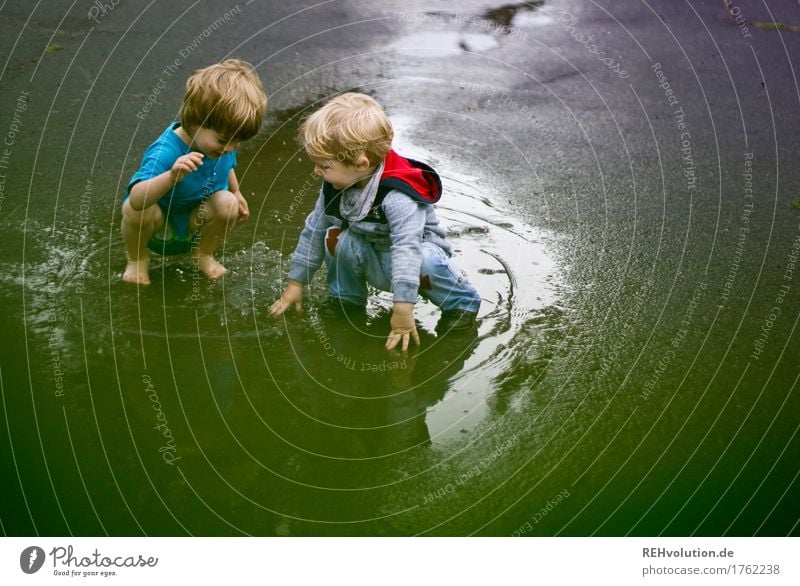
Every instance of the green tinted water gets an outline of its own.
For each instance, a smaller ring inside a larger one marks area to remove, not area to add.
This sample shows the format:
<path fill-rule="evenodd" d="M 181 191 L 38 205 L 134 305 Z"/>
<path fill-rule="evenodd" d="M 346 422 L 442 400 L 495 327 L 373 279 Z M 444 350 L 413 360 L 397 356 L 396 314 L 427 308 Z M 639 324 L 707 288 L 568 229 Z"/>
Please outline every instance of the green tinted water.
<path fill-rule="evenodd" d="M 231 273 L 215 284 L 200 277 L 187 259 L 153 259 L 150 288 L 135 289 L 119 282 L 124 260 L 116 201 L 85 216 L 64 213 L 52 222 L 27 217 L 3 253 L 3 302 L 9 313 L 3 331 L 2 392 L 5 482 L 8 488 L 1 521 L 8 534 L 165 535 L 653 534 L 785 533 L 780 492 L 792 484 L 791 467 L 775 466 L 787 453 L 797 399 L 786 393 L 795 383 L 781 364 L 768 378 L 758 364 L 742 369 L 751 347 L 731 344 L 739 315 L 728 315 L 715 300 L 719 281 L 689 269 L 686 277 L 671 274 L 679 250 L 655 230 L 635 252 L 621 232 L 566 237 L 550 230 L 526 207 L 515 208 L 483 176 L 466 174 L 452 158 L 427 151 L 423 143 L 399 142 L 398 149 L 431 162 L 443 172 L 447 194 L 440 208 L 461 264 L 484 297 L 478 338 L 436 338 L 437 309 L 424 302 L 416 310 L 423 345 L 408 355 L 385 352 L 389 297 L 376 294 L 370 301 L 368 326 L 363 330 L 318 316 L 316 306 L 327 294 L 322 270 L 309 290 L 304 314 L 271 321 L 265 311 L 279 294 L 303 220 L 316 198 L 318 183 L 293 141 L 297 111 L 275 120 L 268 135 L 244 147 L 238 172 L 253 218 L 230 237 L 221 256 Z M 79 210 L 83 179 L 61 195 L 63 210 Z M 773 358 L 787 337 L 776 329 Z M 399 118 L 395 125 L 410 130 L 413 120 Z"/>

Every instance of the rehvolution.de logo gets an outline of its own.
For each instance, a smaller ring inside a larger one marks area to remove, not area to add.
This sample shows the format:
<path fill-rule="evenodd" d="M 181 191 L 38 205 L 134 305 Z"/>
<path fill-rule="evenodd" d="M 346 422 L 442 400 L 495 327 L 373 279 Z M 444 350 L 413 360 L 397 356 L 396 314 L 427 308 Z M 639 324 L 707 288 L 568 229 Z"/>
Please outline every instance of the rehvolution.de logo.
<path fill-rule="evenodd" d="M 42 548 L 35 546 L 30 546 L 23 550 L 20 556 L 20 566 L 23 572 L 27 574 L 33 574 L 40 570 L 45 561 L 45 553 Z"/>

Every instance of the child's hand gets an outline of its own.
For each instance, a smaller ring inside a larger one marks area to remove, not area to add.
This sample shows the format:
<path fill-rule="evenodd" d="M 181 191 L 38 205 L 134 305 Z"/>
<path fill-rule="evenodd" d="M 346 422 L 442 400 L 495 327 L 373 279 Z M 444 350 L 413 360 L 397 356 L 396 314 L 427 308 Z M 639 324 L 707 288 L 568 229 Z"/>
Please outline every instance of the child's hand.
<path fill-rule="evenodd" d="M 297 312 L 302 312 L 303 285 L 294 281 L 290 281 L 280 298 L 273 303 L 269 311 L 270 316 L 275 317 L 282 315 L 292 304 Z"/>
<path fill-rule="evenodd" d="M 176 183 L 180 182 L 186 175 L 197 170 L 203 163 L 204 154 L 194 151 L 178 158 L 173 165 L 171 169 L 173 180 Z"/>
<path fill-rule="evenodd" d="M 250 217 L 249 206 L 247 202 L 243 196 L 240 191 L 236 191 L 234 194 L 238 201 L 239 207 L 239 215 L 237 220 L 237 224 L 241 224 L 247 221 Z"/>
<path fill-rule="evenodd" d="M 418 347 L 420 344 L 419 336 L 417 332 L 413 312 L 414 303 L 402 302 L 395 302 L 391 319 L 392 330 L 387 339 L 385 346 L 387 350 L 394 350 L 400 343 L 402 352 L 408 351 L 410 339 L 413 339 Z"/>

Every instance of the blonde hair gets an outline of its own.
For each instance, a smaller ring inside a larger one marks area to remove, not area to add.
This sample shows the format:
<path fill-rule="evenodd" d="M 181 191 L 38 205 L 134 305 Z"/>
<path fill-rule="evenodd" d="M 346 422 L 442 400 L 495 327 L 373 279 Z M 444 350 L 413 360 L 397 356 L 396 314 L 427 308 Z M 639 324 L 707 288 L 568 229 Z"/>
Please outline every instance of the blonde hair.
<path fill-rule="evenodd" d="M 185 93 L 180 111 L 180 119 L 184 128 L 193 132 L 201 127 L 213 130 L 227 138 L 243 141 L 256 135 L 262 124 L 267 104 L 267 97 L 260 79 L 250 64 L 237 59 L 230 59 L 196 71 L 187 80 Z"/>
<path fill-rule="evenodd" d="M 366 156 L 371 166 L 379 164 L 389 153 L 394 133 L 392 125 L 381 106 L 373 98 L 361 93 L 349 92 L 333 98 L 303 121 L 298 131 L 298 140 L 310 157 L 322 159 L 334 159 L 347 164 L 352 164 L 362 155 Z"/>

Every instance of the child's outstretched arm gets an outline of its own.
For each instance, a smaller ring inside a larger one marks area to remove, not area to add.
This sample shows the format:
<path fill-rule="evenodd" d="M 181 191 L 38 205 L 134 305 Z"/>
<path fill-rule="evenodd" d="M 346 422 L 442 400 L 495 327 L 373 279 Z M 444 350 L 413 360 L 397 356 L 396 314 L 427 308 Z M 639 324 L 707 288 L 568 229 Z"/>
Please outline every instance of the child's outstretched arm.
<path fill-rule="evenodd" d="M 282 315 L 292 304 L 297 312 L 302 312 L 303 284 L 297 281 L 289 280 L 287 286 L 279 299 L 274 302 L 269 310 L 270 316 L 276 317 Z"/>
<path fill-rule="evenodd" d="M 198 169 L 203 163 L 203 154 L 198 152 L 191 152 L 178 158 L 170 169 L 150 179 L 140 181 L 131 188 L 129 194 L 129 203 L 134 210 L 141 211 L 157 202 L 168 191 L 172 188 L 188 174 Z"/>
<path fill-rule="evenodd" d="M 322 262 L 324 254 L 324 239 L 329 223 L 325 218 L 324 209 L 324 197 L 321 192 L 314 209 L 306 218 L 303 229 L 300 235 L 298 245 L 292 257 L 292 264 L 289 272 L 288 284 L 280 298 L 273 303 L 269 310 L 270 316 L 278 316 L 284 313 L 292 304 L 297 311 L 302 311 L 302 300 L 305 283 L 309 283 Z"/>

